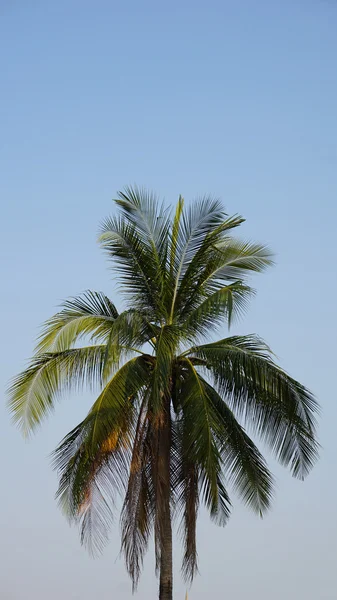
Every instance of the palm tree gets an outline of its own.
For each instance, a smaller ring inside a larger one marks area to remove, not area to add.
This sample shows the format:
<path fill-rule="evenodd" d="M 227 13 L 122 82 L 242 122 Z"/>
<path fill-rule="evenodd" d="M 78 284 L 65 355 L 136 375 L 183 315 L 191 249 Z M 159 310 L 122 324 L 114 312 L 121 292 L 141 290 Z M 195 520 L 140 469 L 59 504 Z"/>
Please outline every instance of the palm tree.
<path fill-rule="evenodd" d="M 272 263 L 270 251 L 262 245 L 237 241 L 232 233 L 244 220 L 239 216 L 228 217 L 219 201 L 204 198 L 185 208 L 180 196 L 174 217 L 151 194 L 136 188 L 128 188 L 116 199 L 119 215 L 108 219 L 102 225 L 100 241 L 113 265 L 125 303 L 125 310 L 119 313 L 107 295 L 90 291 L 65 303 L 62 309 L 46 323 L 30 366 L 15 379 L 10 390 L 10 407 L 17 423 L 26 434 L 32 431 L 52 409 L 59 394 L 89 385 L 100 388 L 99 395 L 86 417 L 66 436 L 55 451 L 54 462 L 60 476 L 57 495 L 62 508 L 69 518 L 79 523 L 82 542 L 95 552 L 105 544 L 112 519 L 116 494 L 122 494 L 121 543 L 129 573 L 136 588 L 150 536 L 154 533 L 156 565 L 159 576 L 159 599 L 172 600 L 172 522 L 175 517 L 180 520 L 184 552 L 182 570 L 186 579 L 191 582 L 197 570 L 196 527 L 199 504 L 205 503 L 212 519 L 222 526 L 228 521 L 231 505 L 228 490 L 230 485 L 248 505 L 261 516 L 269 508 L 273 493 L 273 480 L 265 461 L 246 429 L 269 447 L 277 460 L 299 478 L 306 477 L 316 458 L 315 424 L 316 402 L 311 393 L 277 366 L 267 345 L 256 335 L 236 336 L 210 341 L 209 336 L 216 329 L 241 314 L 253 292 L 246 282 L 248 273 L 262 271 Z M 88 341 L 82 348 L 78 343 L 83 337 Z"/>

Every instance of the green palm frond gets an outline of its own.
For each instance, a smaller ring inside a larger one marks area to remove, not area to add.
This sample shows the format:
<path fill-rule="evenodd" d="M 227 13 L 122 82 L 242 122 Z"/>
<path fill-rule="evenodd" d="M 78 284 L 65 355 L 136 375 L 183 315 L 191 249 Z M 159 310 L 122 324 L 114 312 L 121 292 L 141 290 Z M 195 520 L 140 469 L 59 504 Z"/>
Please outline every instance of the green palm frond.
<path fill-rule="evenodd" d="M 30 433 L 54 407 L 55 402 L 63 392 L 82 389 L 84 385 L 95 387 L 102 384 L 102 370 L 105 351 L 105 345 L 72 349 L 60 352 L 40 354 L 34 357 L 29 367 L 14 379 L 9 390 L 9 405 L 14 420 L 25 435 Z"/>
<path fill-rule="evenodd" d="M 152 312 L 155 317 L 162 306 L 162 300 L 160 295 L 161 285 L 161 276 L 154 262 L 151 254 L 140 238 L 135 227 L 121 218 L 107 218 L 102 225 L 99 240 L 102 246 L 106 251 L 109 258 L 113 259 L 114 269 L 116 272 L 124 295 L 131 305 L 130 307 L 142 310 L 146 307 L 147 312 Z"/>
<path fill-rule="evenodd" d="M 176 310 L 180 315 L 185 314 L 188 306 L 193 305 L 209 291 L 205 288 L 202 288 L 201 284 L 204 280 L 212 279 L 212 274 L 214 270 L 214 262 L 218 260 L 220 255 L 222 255 L 221 250 L 217 250 L 217 245 L 221 243 L 225 239 L 231 239 L 229 237 L 231 230 L 239 226 L 245 219 L 236 214 L 235 216 L 226 218 L 220 225 L 214 228 L 205 236 L 199 249 L 193 256 L 181 280 L 177 294 L 176 306 Z M 223 286 L 223 279 L 220 284 Z"/>
<path fill-rule="evenodd" d="M 175 244 L 176 250 L 176 260 L 174 261 L 173 274 L 174 281 L 172 301 L 170 315 L 170 321 L 173 319 L 179 286 L 186 271 L 195 254 L 203 244 L 204 240 L 209 233 L 224 220 L 225 215 L 221 203 L 217 200 L 213 200 L 208 197 L 203 198 L 203 199 L 196 201 L 181 215 L 179 228 Z"/>
<path fill-rule="evenodd" d="M 198 510 L 199 501 L 198 480 L 198 472 L 194 465 L 186 465 L 186 471 L 184 475 L 184 485 L 182 494 L 182 498 L 184 506 L 183 518 L 181 527 L 184 549 L 184 553 L 182 563 L 182 573 L 186 581 L 192 582 L 198 570 L 197 546 L 196 541 L 196 530 Z"/>
<path fill-rule="evenodd" d="M 100 292 L 94 292 L 89 290 L 80 296 L 66 301 L 63 305 L 63 309 L 46 322 L 39 340 L 36 350 L 37 353 L 53 352 L 57 352 L 69 349 L 83 336 L 88 336 L 91 341 L 101 341 L 105 340 L 109 334 L 111 327 L 118 315 L 117 309 L 107 296 Z"/>
<path fill-rule="evenodd" d="M 259 273 L 263 271 L 267 268 L 273 265 L 273 254 L 267 246 L 254 243 L 235 240 L 231 239 L 225 239 L 218 243 L 216 247 L 219 253 L 214 262 L 212 271 L 208 274 L 207 279 L 216 277 L 224 281 L 235 280 L 240 280 L 245 277 L 251 272 Z M 200 282 L 204 285 L 204 281 Z"/>
<path fill-rule="evenodd" d="M 150 402 L 151 409 L 156 416 L 162 412 L 164 399 L 170 396 L 171 392 L 170 388 L 171 384 L 172 368 L 173 359 L 180 340 L 180 329 L 173 325 L 167 325 L 162 327 L 155 346 L 156 358 L 152 381 L 152 388 Z"/>
<path fill-rule="evenodd" d="M 54 454 L 54 465 L 60 476 L 60 484 L 58 492 L 58 498 L 63 509 L 72 520 L 79 521 L 81 526 L 81 540 L 94 553 L 102 549 L 106 540 L 106 535 L 112 520 L 113 499 L 116 491 L 123 493 L 125 486 L 131 455 L 135 424 L 137 417 L 138 393 L 147 385 L 153 362 L 141 356 L 131 360 L 122 367 L 107 384 L 85 419 L 61 444 Z M 111 493 L 111 485 L 115 492 Z"/>
<path fill-rule="evenodd" d="M 177 310 L 182 320 L 188 316 L 203 300 L 227 285 L 235 282 L 244 284 L 250 272 L 260 272 L 272 264 L 272 255 L 268 248 L 260 245 L 237 242 L 227 235 L 227 228 L 223 233 L 220 226 L 218 232 L 207 237 L 203 245 L 193 260 L 182 281 L 179 289 L 177 303 Z M 223 225 L 229 228 L 236 226 L 240 221 L 240 216 L 236 219 L 228 219 Z M 223 238 L 220 244 L 221 236 Z"/>
<path fill-rule="evenodd" d="M 170 249 L 170 280 L 173 280 L 173 275 L 176 258 L 178 239 L 179 232 L 180 226 L 180 222 L 184 205 L 184 199 L 180 195 L 176 208 L 176 210 L 172 226 L 172 231 Z"/>
<path fill-rule="evenodd" d="M 125 446 L 123 432 L 121 426 L 107 434 L 99 447 L 92 454 L 90 435 L 92 423 L 85 420 L 71 432 L 61 443 L 54 453 L 54 466 L 58 471 L 60 479 L 57 496 L 61 509 L 70 522 L 75 522 L 80 526 L 81 540 L 93 556 L 102 551 L 108 540 L 108 535 L 113 519 L 114 500 L 117 492 L 123 493 L 124 483 L 128 469 L 128 453 Z"/>
<path fill-rule="evenodd" d="M 262 440 L 268 444 L 279 461 L 290 468 L 293 475 L 299 478 L 304 478 L 316 461 L 318 448 L 315 439 L 315 420 L 314 415 L 317 411 L 317 404 L 311 393 L 279 368 L 268 355 L 267 346 L 254 336 L 229 338 L 194 348 L 189 356 L 204 361 L 204 365 L 213 376 L 221 395 L 225 397 L 228 404 L 239 417 L 243 419 L 253 432 L 257 433 Z"/>
<path fill-rule="evenodd" d="M 118 197 L 115 201 L 117 205 L 121 208 L 125 217 L 135 228 L 141 238 L 142 242 L 152 253 L 152 257 L 159 269 L 163 266 L 167 256 L 167 251 L 168 235 L 171 224 L 170 213 L 158 200 L 154 194 L 144 189 L 136 187 L 126 187 L 124 191 L 118 193 Z"/>
<path fill-rule="evenodd" d="M 181 421 L 174 424 L 174 434 L 172 448 L 173 463 L 172 482 L 175 512 L 181 515 L 179 530 L 183 545 L 182 573 L 185 580 L 191 583 L 198 570 L 198 563 L 196 539 L 196 534 L 197 520 L 199 505 L 199 472 L 198 467 L 193 460 L 188 460 L 189 430 L 185 426 L 185 420 L 181 418 Z"/>
<path fill-rule="evenodd" d="M 126 187 L 124 191 L 118 193 L 118 197 L 115 201 L 117 205 L 121 208 L 124 219 L 132 225 L 135 229 L 136 234 L 142 242 L 142 246 L 146 249 L 146 255 L 152 266 L 156 280 L 156 284 L 160 290 L 161 306 L 162 310 L 167 304 L 166 293 L 168 289 L 166 284 L 168 275 L 167 264 L 169 249 L 168 241 L 171 224 L 170 212 L 161 204 L 153 193 L 136 187 Z"/>
<path fill-rule="evenodd" d="M 108 434 L 117 427 L 120 419 L 124 420 L 126 409 L 132 411 L 132 405 L 129 404 L 129 400 L 135 398 L 136 395 L 148 387 L 154 369 L 155 361 L 153 357 L 144 354 L 133 358 L 123 365 L 108 382 L 98 398 L 93 405 L 87 417 L 88 421 L 92 422 L 92 427 L 90 431 L 90 436 L 92 448 L 93 453 L 97 444 L 99 447 Z"/>
<path fill-rule="evenodd" d="M 108 339 L 106 341 L 106 351 L 104 360 L 103 371 L 104 374 L 109 374 L 114 366 L 118 366 L 121 357 L 127 356 L 135 352 L 142 354 L 141 348 L 149 342 L 153 346 L 153 341 L 160 331 L 160 328 L 149 321 L 143 313 L 136 310 L 131 309 L 121 313 L 115 320 L 111 327 Z"/>
<path fill-rule="evenodd" d="M 221 288 L 209 296 L 202 302 L 183 320 L 181 325 L 182 335 L 185 335 L 187 340 L 191 341 L 202 337 L 208 335 L 210 328 L 216 329 L 217 327 L 226 323 L 230 326 L 234 317 L 238 317 L 243 314 L 247 306 L 248 299 L 252 296 L 254 290 L 238 282 L 237 282 Z"/>
<path fill-rule="evenodd" d="M 150 422 L 146 413 L 146 400 L 144 400 L 139 413 L 134 442 L 128 484 L 121 515 L 122 537 L 122 550 L 125 556 L 127 568 L 133 583 L 133 589 L 137 587 L 145 553 L 147 549 L 150 535 L 153 530 L 155 515 L 155 496 L 152 469 L 151 436 Z"/>
<path fill-rule="evenodd" d="M 218 417 L 218 427 L 216 433 L 223 460 L 226 479 L 231 482 L 245 503 L 262 516 L 269 507 L 273 496 L 273 479 L 260 452 L 252 441 L 237 421 L 234 415 L 225 402 L 211 385 L 202 379 L 209 399 Z"/>
<path fill-rule="evenodd" d="M 220 451 L 216 442 L 215 433 L 218 426 L 217 416 L 210 402 L 203 382 L 189 358 L 185 358 L 187 372 L 185 380 L 181 388 L 181 397 L 185 434 L 189 441 L 186 454 L 190 461 L 198 467 L 201 496 L 213 519 L 220 524 L 225 524 L 228 518 L 230 510 L 230 501 L 224 485 L 222 473 L 222 463 Z"/>

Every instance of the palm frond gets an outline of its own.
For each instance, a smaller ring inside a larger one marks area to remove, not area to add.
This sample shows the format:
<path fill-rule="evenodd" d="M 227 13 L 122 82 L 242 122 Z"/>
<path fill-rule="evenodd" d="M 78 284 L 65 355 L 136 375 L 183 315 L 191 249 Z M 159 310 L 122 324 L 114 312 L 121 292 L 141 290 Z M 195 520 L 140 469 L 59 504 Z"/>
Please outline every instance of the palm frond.
<path fill-rule="evenodd" d="M 185 314 L 185 318 L 181 324 L 182 334 L 188 341 L 197 340 L 209 333 L 210 328 L 214 329 L 225 322 L 230 326 L 234 317 L 238 317 L 243 314 L 247 306 L 248 300 L 253 295 L 253 290 L 239 282 L 222 287 L 208 297 L 187 316 Z"/>
<path fill-rule="evenodd" d="M 169 249 L 168 241 L 171 224 L 170 211 L 164 207 L 163 203 L 160 204 L 156 196 L 152 193 L 146 190 L 135 187 L 126 187 L 123 192 L 119 192 L 118 197 L 115 201 L 122 210 L 122 213 L 128 223 L 134 226 L 137 234 L 141 240 L 149 260 L 155 269 L 156 273 L 156 281 L 159 288 L 163 307 L 167 304 L 166 294 L 169 290 L 166 284 L 168 275 L 167 264 Z"/>
<path fill-rule="evenodd" d="M 117 309 L 107 296 L 100 292 L 95 292 L 88 290 L 78 297 L 70 299 L 63 303 L 63 309 L 45 323 L 36 348 L 36 353 L 57 352 L 69 349 L 83 336 L 88 336 L 90 340 L 95 342 L 105 340 L 109 334 L 111 327 L 118 315 Z"/>
<path fill-rule="evenodd" d="M 174 500 L 174 508 L 176 513 L 181 514 L 181 519 L 179 528 L 179 532 L 182 539 L 183 547 L 182 574 L 186 581 L 192 582 L 198 570 L 198 563 L 196 537 L 197 518 L 199 505 L 199 475 L 198 468 L 194 462 L 188 460 L 188 456 L 189 430 L 184 427 L 185 421 L 182 419 L 174 423 L 172 443 L 172 496 Z"/>
<path fill-rule="evenodd" d="M 124 491 L 131 457 L 135 425 L 137 418 L 138 394 L 147 385 L 153 365 L 152 361 L 141 355 L 124 364 L 108 383 L 82 423 L 63 441 L 55 452 L 54 465 L 60 475 L 60 482 L 58 496 L 61 505 L 71 519 L 81 522 L 81 540 L 94 552 L 101 549 L 107 539 L 107 535 L 112 519 L 111 503 L 116 493 Z"/>
<path fill-rule="evenodd" d="M 133 589 L 136 590 L 143 563 L 143 559 L 148 546 L 149 538 L 154 525 L 155 511 L 155 493 L 153 484 L 151 463 L 153 459 L 151 452 L 151 439 L 150 422 L 146 414 L 146 396 L 142 404 L 139 414 L 133 447 L 131 463 L 127 489 L 123 505 L 121 517 L 122 533 L 122 550 L 124 554 L 128 571 L 133 583 Z"/>
<path fill-rule="evenodd" d="M 173 325 L 167 325 L 162 327 L 157 339 L 155 347 L 156 357 L 151 386 L 151 392 L 150 407 L 154 415 L 158 415 L 162 413 L 163 407 L 163 402 L 165 398 L 170 397 L 171 391 L 170 389 L 171 385 L 172 365 L 175 352 L 180 339 L 180 329 Z"/>
<path fill-rule="evenodd" d="M 237 421 L 233 413 L 213 387 L 209 383 L 202 379 L 209 399 L 218 417 L 218 425 L 216 433 L 223 461 L 225 477 L 230 481 L 245 503 L 262 516 L 269 507 L 273 496 L 273 480 L 263 457 L 255 445 Z"/>
<path fill-rule="evenodd" d="M 102 370 L 105 351 L 105 345 L 98 345 L 72 349 L 61 352 L 40 354 L 34 357 L 29 367 L 15 378 L 9 390 L 9 407 L 15 421 L 25 435 L 30 433 L 54 407 L 55 402 L 64 391 L 79 390 L 85 385 L 93 387 L 101 385 L 102 379 Z"/>
<path fill-rule="evenodd" d="M 111 431 L 93 453 L 91 446 L 91 433 L 92 423 L 85 420 L 70 433 L 61 443 L 54 453 L 54 466 L 58 471 L 60 479 L 57 495 L 60 507 L 70 522 L 74 522 L 79 525 L 81 541 L 93 556 L 102 551 L 107 542 L 110 529 L 113 519 L 114 502 L 116 494 L 123 491 L 127 472 L 129 455 L 125 441 L 125 435 L 129 434 L 128 425 L 119 423 L 118 427 Z"/>
<path fill-rule="evenodd" d="M 218 236 L 214 233 L 215 242 L 211 244 L 213 235 L 209 236 L 211 240 L 206 239 L 204 245 L 193 260 L 183 280 L 179 289 L 177 303 L 177 311 L 181 321 L 185 318 L 206 298 L 225 286 L 235 282 L 243 284 L 251 272 L 260 272 L 272 264 L 271 252 L 268 248 L 263 246 L 238 242 L 229 236 L 225 235 L 221 242 L 223 246 L 218 248 L 220 246 L 221 232 Z M 231 227 L 231 219 L 227 226 Z M 239 217 L 237 223 L 241 222 Z"/>
<path fill-rule="evenodd" d="M 199 487 L 202 498 L 212 517 L 217 523 L 224 525 L 229 517 L 230 509 L 230 501 L 223 480 L 221 455 L 214 434 L 218 425 L 217 418 L 206 392 L 203 382 L 189 358 L 182 359 L 187 368 L 185 380 L 181 387 L 181 407 L 183 415 L 184 427 L 188 443 L 185 453 L 188 460 L 198 468 L 199 476 Z"/>
<path fill-rule="evenodd" d="M 239 226 L 244 220 L 241 216 L 235 215 L 225 219 L 221 224 L 209 231 L 198 250 L 193 256 L 188 266 L 180 283 L 177 295 L 176 306 L 176 311 L 181 317 L 188 312 L 188 307 L 192 306 L 196 306 L 205 295 L 209 294 L 209 288 L 202 287 L 201 282 L 208 278 L 214 269 L 214 262 L 219 260 L 221 251 L 217 249 L 217 245 L 226 240 L 230 243 L 231 238 L 230 235 L 231 230 Z M 224 284 L 224 279 L 218 284 L 222 287 Z M 213 291 L 217 290 L 215 286 Z"/>
<path fill-rule="evenodd" d="M 269 445 L 277 459 L 284 465 L 289 467 L 294 476 L 304 478 L 312 467 L 317 457 L 318 447 L 315 438 L 315 428 L 317 409 L 317 404 L 312 394 L 303 386 L 294 380 L 275 364 L 268 354 L 268 347 L 255 336 L 236 336 L 194 348 L 189 356 L 203 361 L 208 373 L 212 374 L 220 393 L 238 416 Z"/>
<path fill-rule="evenodd" d="M 112 325 L 106 345 L 106 351 L 104 359 L 103 374 L 109 374 L 114 366 L 118 366 L 120 358 L 131 354 L 135 352 L 142 354 L 141 348 L 147 343 L 153 343 L 152 341 L 158 334 L 160 330 L 157 326 L 153 324 L 147 319 L 145 314 L 134 309 L 130 309 L 121 313 L 116 319 Z"/>
<path fill-rule="evenodd" d="M 101 444 L 109 433 L 114 430 L 121 419 L 125 420 L 126 402 L 137 395 L 149 385 L 152 375 L 155 363 L 155 358 L 145 354 L 133 358 L 123 365 L 108 382 L 88 414 L 87 419 L 93 425 L 90 433 L 93 452 L 96 446 L 100 447 Z M 133 410 L 131 405 L 127 404 L 129 411 Z"/>
<path fill-rule="evenodd" d="M 123 191 L 119 192 L 118 197 L 115 201 L 117 205 L 121 208 L 126 219 L 135 227 L 137 232 L 140 236 L 144 245 L 152 251 L 154 260 L 159 269 L 167 255 L 167 248 L 168 234 L 171 222 L 169 210 L 165 209 L 163 202 L 161 206 L 156 196 L 152 193 L 142 188 L 127 186 Z"/>
<path fill-rule="evenodd" d="M 225 216 L 221 203 L 217 200 L 212 200 L 209 196 L 195 202 L 188 209 L 182 212 L 176 244 L 176 258 L 173 271 L 174 280 L 170 319 L 172 322 L 174 314 L 179 285 L 193 257 L 203 243 L 206 236 L 216 227 L 221 224 Z"/>
<path fill-rule="evenodd" d="M 273 254 L 267 246 L 250 242 L 241 241 L 231 238 L 223 240 L 216 245 L 218 252 L 215 256 L 213 265 L 205 280 L 200 282 L 203 286 L 207 280 L 216 277 L 224 281 L 233 281 L 242 280 L 250 272 L 254 272 L 258 273 L 262 272 L 267 268 L 273 265 Z"/>
<path fill-rule="evenodd" d="M 176 208 L 176 210 L 172 226 L 171 242 L 170 247 L 170 273 L 171 279 L 173 278 L 174 264 L 175 266 L 177 248 L 180 223 L 182 213 L 184 205 L 184 199 L 180 195 Z"/>
<path fill-rule="evenodd" d="M 198 560 L 196 538 L 196 529 L 199 500 L 198 479 L 198 473 L 196 468 L 192 465 L 186 467 L 183 492 L 184 508 L 183 520 L 181 529 L 183 533 L 184 552 L 182 564 L 182 570 L 183 576 L 187 581 L 192 582 L 198 571 Z"/>
<path fill-rule="evenodd" d="M 137 308 L 153 314 L 153 319 L 158 318 L 158 311 L 161 316 L 164 310 L 162 298 L 160 293 L 162 289 L 162 280 L 156 264 L 153 260 L 152 254 L 142 240 L 134 225 L 125 221 L 122 217 L 107 218 L 102 225 L 99 240 L 102 246 L 113 261 L 113 266 L 118 276 L 124 296 L 130 304 L 130 308 Z"/>

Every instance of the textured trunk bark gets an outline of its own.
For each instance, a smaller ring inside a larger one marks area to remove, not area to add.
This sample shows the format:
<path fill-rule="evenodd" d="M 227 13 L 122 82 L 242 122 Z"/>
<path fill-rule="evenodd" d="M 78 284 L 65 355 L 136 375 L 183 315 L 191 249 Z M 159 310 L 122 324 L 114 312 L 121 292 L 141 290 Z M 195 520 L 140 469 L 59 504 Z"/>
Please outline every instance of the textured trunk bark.
<path fill-rule="evenodd" d="M 171 439 L 171 431 L 170 400 L 166 405 L 164 426 L 160 433 L 160 439 L 159 444 L 162 487 L 161 494 L 161 508 L 160 512 L 161 516 L 160 531 L 161 529 L 160 552 L 160 573 L 159 600 L 172 600 L 173 584 L 172 553 L 172 530 L 170 500 L 170 461 Z"/>
<path fill-rule="evenodd" d="M 172 535 L 171 516 L 169 512 L 163 525 L 164 540 L 162 541 L 160 567 L 160 575 L 159 598 L 161 600 L 172 600 L 173 584 L 172 559 Z"/>

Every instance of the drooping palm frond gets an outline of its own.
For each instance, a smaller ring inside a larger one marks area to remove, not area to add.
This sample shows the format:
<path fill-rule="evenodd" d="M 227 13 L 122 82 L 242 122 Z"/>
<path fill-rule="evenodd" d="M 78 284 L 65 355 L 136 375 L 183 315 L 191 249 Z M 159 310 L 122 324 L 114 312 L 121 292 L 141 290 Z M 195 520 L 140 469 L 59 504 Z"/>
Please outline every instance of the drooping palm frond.
<path fill-rule="evenodd" d="M 117 493 L 122 493 L 128 470 L 128 449 L 123 438 L 123 430 L 120 425 L 109 434 L 93 454 L 90 444 L 90 422 L 85 420 L 66 437 L 54 453 L 54 466 L 58 471 L 60 479 L 57 496 L 61 509 L 70 522 L 79 523 L 81 535 L 81 543 L 85 545 L 93 556 L 101 551 L 108 541 L 108 537 L 113 518 L 114 501 Z"/>
<path fill-rule="evenodd" d="M 9 406 L 15 421 L 25 435 L 30 433 L 54 407 L 55 402 L 62 392 L 81 389 L 85 385 L 92 387 L 102 385 L 102 371 L 105 352 L 105 345 L 71 349 L 59 352 L 40 354 L 34 357 L 29 367 L 14 379 L 9 390 Z"/>
<path fill-rule="evenodd" d="M 262 516 L 269 507 L 273 496 L 273 479 L 260 452 L 252 441 L 237 421 L 234 415 L 225 402 L 210 384 L 202 379 L 209 400 L 218 417 L 217 429 L 215 433 L 223 460 L 223 467 L 226 479 L 232 483 L 236 491 L 246 504 Z"/>
<path fill-rule="evenodd" d="M 192 582 L 198 570 L 197 546 L 196 537 L 196 530 L 199 501 L 198 478 L 198 472 L 193 464 L 185 465 L 184 482 L 182 493 L 182 501 L 184 505 L 183 518 L 181 526 L 184 548 L 184 552 L 182 564 L 182 572 L 184 577 L 187 581 Z"/>
<path fill-rule="evenodd" d="M 150 357 L 139 356 L 124 364 L 108 383 L 82 423 L 66 437 L 55 452 L 54 465 L 60 475 L 59 500 L 64 510 L 72 519 L 81 521 L 81 540 L 94 552 L 101 549 L 107 539 L 105 533 L 109 529 L 112 519 L 112 504 L 116 491 L 122 493 L 125 489 L 130 461 L 137 417 L 138 398 L 140 391 L 148 385 L 153 365 Z M 113 495 L 110 486 L 114 491 Z"/>
<path fill-rule="evenodd" d="M 184 432 L 188 442 L 186 454 L 192 464 L 197 467 L 199 475 L 200 494 L 213 519 L 221 525 L 225 524 L 229 516 L 230 508 L 230 501 L 223 481 L 221 453 L 216 441 L 215 432 L 218 426 L 217 416 L 210 402 L 203 382 L 189 358 L 184 358 L 187 370 L 184 382 L 181 387 L 181 407 L 184 424 Z"/>
<path fill-rule="evenodd" d="M 174 443 L 172 449 L 174 468 L 172 475 L 172 486 L 173 490 L 172 495 L 174 499 L 174 509 L 175 513 L 181 516 L 179 528 L 179 532 L 182 539 L 183 547 L 182 573 L 185 579 L 191 582 L 198 570 L 198 566 L 196 536 L 197 518 L 199 506 L 199 473 L 198 468 L 194 461 L 189 459 L 189 429 L 185 427 L 185 421 L 183 418 L 174 423 Z"/>
<path fill-rule="evenodd" d="M 149 385 L 155 363 L 155 358 L 145 354 L 133 358 L 123 365 L 108 382 L 98 398 L 93 405 L 88 415 L 87 419 L 91 421 L 93 425 L 90 432 L 92 451 L 94 452 L 96 445 L 100 446 L 110 432 L 115 429 L 120 419 L 124 420 L 126 408 L 131 411 L 132 407 L 128 401 L 133 398 Z"/>
<path fill-rule="evenodd" d="M 63 309 L 46 322 L 39 340 L 36 350 L 37 353 L 53 352 L 57 352 L 70 349 L 82 336 L 88 336 L 93 341 L 101 341 L 105 340 L 109 334 L 111 327 L 118 315 L 117 309 L 107 296 L 100 292 L 94 292 L 89 290 L 80 296 L 66 301 L 63 305 Z"/>
<path fill-rule="evenodd" d="M 146 397 L 140 410 L 134 440 L 130 470 L 128 478 L 128 484 L 121 515 L 122 535 L 122 550 L 125 556 L 127 568 L 133 583 L 133 589 L 137 586 L 143 562 L 144 555 L 147 549 L 150 535 L 154 527 L 155 513 L 155 492 L 153 479 L 151 437 L 150 421 L 147 417 Z"/>
<path fill-rule="evenodd" d="M 204 365 L 213 376 L 220 392 L 234 412 L 270 447 L 277 458 L 283 465 L 289 466 L 294 476 L 303 478 L 312 467 L 317 457 L 318 448 L 315 439 L 315 422 L 314 415 L 317 411 L 317 404 L 311 393 L 276 366 L 268 354 L 267 346 L 255 336 L 229 338 L 194 348 L 189 356 L 204 360 Z"/>

